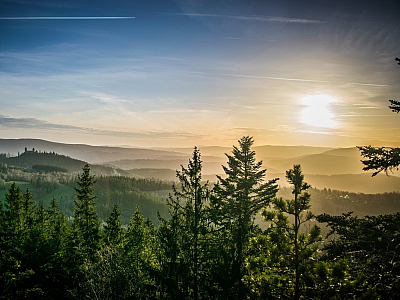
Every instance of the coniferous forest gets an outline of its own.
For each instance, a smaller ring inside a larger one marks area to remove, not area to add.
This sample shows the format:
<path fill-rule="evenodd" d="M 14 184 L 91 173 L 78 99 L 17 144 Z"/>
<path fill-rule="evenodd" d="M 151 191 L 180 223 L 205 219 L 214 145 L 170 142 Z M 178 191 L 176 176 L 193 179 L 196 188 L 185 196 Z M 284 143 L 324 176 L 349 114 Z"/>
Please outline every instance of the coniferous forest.
<path fill-rule="evenodd" d="M 400 214 L 356 217 L 350 212 L 337 216 L 326 214 L 314 215 L 310 203 L 310 185 L 306 182 L 300 165 L 295 165 L 286 172 L 286 180 L 290 184 L 291 198 L 276 197 L 279 190 L 277 179 L 265 180 L 266 171 L 252 149 L 253 139 L 247 136 L 242 138 L 227 157 L 227 164 L 224 168 L 225 177 L 219 176 L 217 183 L 212 185 L 202 179 L 202 155 L 196 147 L 187 165 L 177 172 L 177 180 L 167 201 L 167 210 L 160 204 L 157 215 L 152 219 L 144 217 L 155 213 L 150 210 L 144 214 L 140 209 L 149 197 L 137 190 L 137 186 L 146 191 L 147 181 L 124 178 L 111 184 L 122 186 L 133 185 L 130 192 L 139 194 L 136 208 L 128 212 L 119 210 L 125 199 L 121 193 L 107 193 L 108 178 L 92 176 L 89 165 L 84 166 L 81 173 L 69 183 L 75 187 L 74 205 L 68 217 L 60 207 L 60 199 L 53 198 L 49 205 L 34 202 L 30 189 L 23 190 L 14 182 L 7 190 L 0 212 L 0 299 L 297 299 L 400 299 Z M 255 224 L 255 218 L 261 214 L 266 223 L 265 230 Z M 96 207 L 105 206 L 107 201 L 114 204 L 100 216 Z M 322 235 L 321 228 L 328 225 L 328 235 Z M 160 190 L 166 184 L 158 182 Z M 127 221 L 120 221 L 124 214 Z"/>

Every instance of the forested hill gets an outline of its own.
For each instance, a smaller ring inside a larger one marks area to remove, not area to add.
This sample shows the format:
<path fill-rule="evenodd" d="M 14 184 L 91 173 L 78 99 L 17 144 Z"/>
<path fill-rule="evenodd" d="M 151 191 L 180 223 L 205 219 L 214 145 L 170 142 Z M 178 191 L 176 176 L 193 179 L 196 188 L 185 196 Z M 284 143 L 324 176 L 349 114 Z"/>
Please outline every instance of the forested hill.
<path fill-rule="evenodd" d="M 48 167 L 55 167 L 60 169 L 60 170 L 64 169 L 69 172 L 73 173 L 80 172 L 85 164 L 89 164 L 87 162 L 69 157 L 64 155 L 60 155 L 54 152 L 26 152 L 14 157 L 9 157 L 5 154 L 0 154 L 0 162 L 9 165 L 26 168 L 34 168 L 39 166 L 39 169 L 45 170 L 47 169 L 52 170 Z M 110 167 L 96 165 L 92 165 L 91 167 L 93 174 L 110 175 L 127 175 L 127 172 L 117 169 Z"/>
<path fill-rule="evenodd" d="M 146 149 L 136 147 L 127 147 L 96 146 L 81 144 L 70 144 L 60 143 L 37 139 L 0 139 L 0 153 L 8 153 L 12 156 L 16 156 L 18 152 L 19 152 L 26 147 L 29 149 L 33 148 L 48 152 L 55 152 L 82 160 L 92 164 L 96 164 L 114 160 L 127 159 L 156 159 L 168 157 L 182 156 L 182 153 L 177 153 L 173 151 Z"/>

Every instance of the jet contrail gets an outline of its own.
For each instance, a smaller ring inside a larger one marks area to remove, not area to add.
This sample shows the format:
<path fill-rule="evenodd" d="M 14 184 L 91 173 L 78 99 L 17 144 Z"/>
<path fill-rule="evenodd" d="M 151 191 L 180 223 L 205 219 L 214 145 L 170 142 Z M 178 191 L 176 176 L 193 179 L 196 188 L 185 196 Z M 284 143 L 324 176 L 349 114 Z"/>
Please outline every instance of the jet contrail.
<path fill-rule="evenodd" d="M 0 17 L 0 20 L 93 20 L 112 19 L 133 19 L 136 17 L 74 17 L 68 16 L 70 17 Z"/>
<path fill-rule="evenodd" d="M 195 72 L 190 72 L 188 73 L 197 74 L 201 74 L 217 76 L 224 76 L 237 77 L 248 78 L 263 79 L 278 80 L 291 81 L 306 82 L 327 83 L 336 83 L 332 81 L 322 80 L 307 79 L 295 78 L 275 77 L 265 76 L 261 76 L 247 75 L 237 74 L 217 73 Z M 367 83 L 358 83 L 340 82 L 335 82 L 337 83 L 348 84 L 353 85 L 370 86 L 383 87 L 387 87 L 388 85 L 381 84 Z"/>
<path fill-rule="evenodd" d="M 317 20 L 301 19 L 297 18 L 275 17 L 269 16 L 247 15 L 225 15 L 213 14 L 191 13 L 162 13 L 162 14 L 187 16 L 202 17 L 226 18 L 233 19 L 251 21 L 269 22 L 292 23 L 324 23 L 324 22 Z"/>

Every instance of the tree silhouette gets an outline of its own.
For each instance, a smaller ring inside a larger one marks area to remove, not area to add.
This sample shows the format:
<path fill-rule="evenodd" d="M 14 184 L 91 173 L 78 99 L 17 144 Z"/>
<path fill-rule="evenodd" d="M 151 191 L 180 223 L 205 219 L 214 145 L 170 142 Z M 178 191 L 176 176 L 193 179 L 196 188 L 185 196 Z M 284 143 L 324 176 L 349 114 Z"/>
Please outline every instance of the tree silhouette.
<path fill-rule="evenodd" d="M 361 151 L 361 155 L 367 159 L 360 161 L 364 164 L 363 171 L 376 170 L 371 176 L 375 176 L 379 173 L 383 171 L 388 175 L 389 172 L 393 172 L 393 170 L 398 170 L 400 163 L 400 148 L 380 147 L 377 148 L 370 145 L 368 146 L 358 146 L 357 148 Z M 388 106 L 393 112 L 400 113 L 400 101 L 394 100 L 388 100 L 392 104 Z M 396 58 L 395 60 L 397 61 L 400 66 L 400 59 Z"/>

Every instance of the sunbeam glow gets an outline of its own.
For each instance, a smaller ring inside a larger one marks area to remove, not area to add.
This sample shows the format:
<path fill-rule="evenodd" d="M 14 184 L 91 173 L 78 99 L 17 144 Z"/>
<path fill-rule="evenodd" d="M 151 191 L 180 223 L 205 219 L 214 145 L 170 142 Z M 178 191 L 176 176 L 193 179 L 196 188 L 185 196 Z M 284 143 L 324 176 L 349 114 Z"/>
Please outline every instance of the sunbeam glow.
<path fill-rule="evenodd" d="M 316 127 L 333 128 L 337 126 L 337 124 L 334 119 L 334 115 L 330 108 L 332 103 L 337 102 L 333 97 L 326 95 L 310 95 L 303 98 L 303 104 L 306 106 L 303 110 L 301 114 L 301 121 L 302 123 Z"/>

